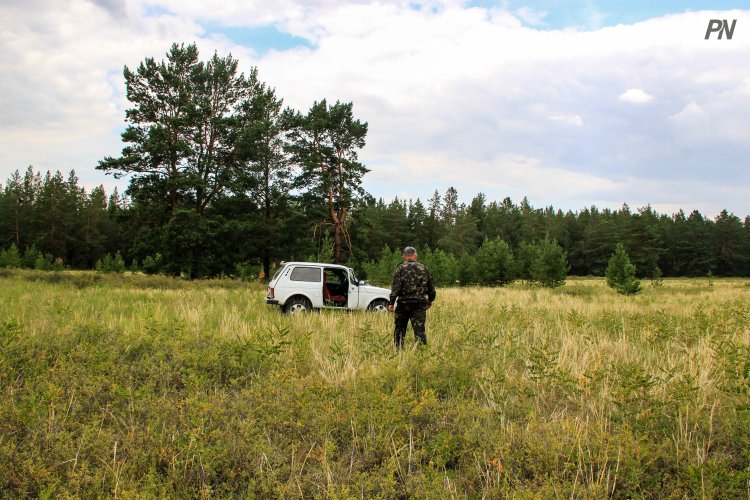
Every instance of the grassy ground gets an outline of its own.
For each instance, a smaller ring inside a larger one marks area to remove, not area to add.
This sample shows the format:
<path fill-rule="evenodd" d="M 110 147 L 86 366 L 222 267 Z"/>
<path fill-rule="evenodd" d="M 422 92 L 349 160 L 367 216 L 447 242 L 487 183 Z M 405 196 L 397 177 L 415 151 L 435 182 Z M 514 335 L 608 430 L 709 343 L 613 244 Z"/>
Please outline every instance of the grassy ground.
<path fill-rule="evenodd" d="M 0 497 L 162 497 L 505 498 L 749 498 L 750 485 L 750 288 L 748 280 L 668 280 L 636 297 L 618 296 L 599 279 L 572 279 L 560 289 L 546 290 L 517 285 L 498 289 L 439 289 L 438 300 L 428 315 L 428 347 L 393 350 L 391 314 L 325 312 L 287 318 L 263 303 L 264 288 L 230 281 L 184 282 L 161 277 L 4 271 L 0 277 Z"/>

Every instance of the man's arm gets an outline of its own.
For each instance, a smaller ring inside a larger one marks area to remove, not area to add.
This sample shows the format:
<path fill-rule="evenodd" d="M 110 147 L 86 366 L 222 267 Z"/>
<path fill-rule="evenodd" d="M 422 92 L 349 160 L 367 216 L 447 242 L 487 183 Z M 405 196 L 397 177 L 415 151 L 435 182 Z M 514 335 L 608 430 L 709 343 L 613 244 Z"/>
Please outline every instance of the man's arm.
<path fill-rule="evenodd" d="M 436 291 L 431 273 L 427 268 L 427 288 L 428 302 L 432 303 L 436 298 Z"/>
<path fill-rule="evenodd" d="M 399 265 L 394 273 L 392 282 L 391 287 L 390 300 L 389 302 L 392 307 L 401 292 L 402 286 L 403 281 L 401 275 L 401 271 L 402 267 Z"/>

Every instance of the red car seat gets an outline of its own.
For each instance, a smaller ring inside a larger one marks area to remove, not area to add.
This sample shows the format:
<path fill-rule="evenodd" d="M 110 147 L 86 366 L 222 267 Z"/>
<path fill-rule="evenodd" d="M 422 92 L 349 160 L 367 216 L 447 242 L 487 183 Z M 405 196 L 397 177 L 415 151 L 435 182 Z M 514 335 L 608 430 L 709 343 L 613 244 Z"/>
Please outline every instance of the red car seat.
<path fill-rule="evenodd" d="M 326 275 L 324 271 L 323 276 L 323 295 L 324 301 L 329 302 L 345 304 L 348 302 L 347 298 L 343 296 L 339 295 L 331 295 L 330 291 L 328 288 L 326 281 Z"/>

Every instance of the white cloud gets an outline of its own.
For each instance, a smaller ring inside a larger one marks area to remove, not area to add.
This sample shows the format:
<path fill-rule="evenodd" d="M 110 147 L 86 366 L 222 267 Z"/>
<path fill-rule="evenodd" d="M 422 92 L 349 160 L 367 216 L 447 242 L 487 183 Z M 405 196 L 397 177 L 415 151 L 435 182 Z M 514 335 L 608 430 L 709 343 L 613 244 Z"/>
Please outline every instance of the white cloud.
<path fill-rule="evenodd" d="M 526 6 L 516 9 L 515 13 L 518 17 L 526 23 L 533 26 L 542 26 L 546 24 L 544 20 L 548 13 L 545 11 L 539 11 Z"/>
<path fill-rule="evenodd" d="M 679 112 L 671 116 L 671 118 L 679 120 L 689 120 L 695 117 L 699 117 L 704 115 L 704 111 L 698 104 L 694 102 L 690 102 Z"/>
<path fill-rule="evenodd" d="M 551 120 L 559 122 L 570 125 L 579 126 L 583 126 L 583 121 L 581 116 L 576 114 L 554 114 L 549 116 Z"/>
<path fill-rule="evenodd" d="M 619 99 L 622 101 L 629 102 L 635 104 L 644 104 L 652 101 L 654 98 L 653 96 L 648 94 L 644 91 L 640 89 L 636 88 L 631 88 L 626 91 L 619 96 Z"/>
<path fill-rule="evenodd" d="M 750 132 L 745 121 L 750 109 L 750 69 L 746 64 L 750 37 L 737 30 L 729 43 L 703 40 L 707 19 L 721 16 L 750 24 L 750 14 L 746 11 L 685 13 L 589 31 L 530 29 L 545 21 L 543 11 L 466 8 L 461 1 L 434 2 L 415 9 L 408 1 L 340 2 L 333 0 L 263 2 L 150 0 L 48 1 L 32 0 L 31 4 L 7 0 L 0 8 L 4 28 L 0 32 L 0 110 L 0 183 L 16 168 L 76 168 L 82 178 L 100 179 L 92 168 L 104 155 L 117 155 L 125 107 L 122 65 L 134 66 L 145 57 L 162 58 L 172 41 L 197 42 L 203 56 L 232 53 L 246 69 L 257 64 L 261 78 L 276 88 L 287 104 L 304 111 L 317 99 L 354 101 L 356 117 L 369 122 L 368 144 L 361 157 L 374 166 L 364 181 L 378 195 L 431 192 L 462 181 L 460 193 L 468 197 L 481 190 L 528 196 L 535 205 L 566 204 L 575 208 L 609 200 L 615 208 L 625 201 L 668 205 L 678 190 L 688 207 L 710 205 L 718 192 L 731 210 L 742 212 L 748 192 L 720 191 L 725 186 L 749 185 L 745 159 L 750 151 Z M 205 28 L 208 24 L 233 26 L 271 25 L 313 42 L 314 46 L 259 54 Z M 705 167 L 707 159 L 722 153 L 723 175 L 718 179 Z M 590 11 L 591 24 L 602 22 L 601 12 Z M 400 187 L 403 177 L 413 186 Z"/>

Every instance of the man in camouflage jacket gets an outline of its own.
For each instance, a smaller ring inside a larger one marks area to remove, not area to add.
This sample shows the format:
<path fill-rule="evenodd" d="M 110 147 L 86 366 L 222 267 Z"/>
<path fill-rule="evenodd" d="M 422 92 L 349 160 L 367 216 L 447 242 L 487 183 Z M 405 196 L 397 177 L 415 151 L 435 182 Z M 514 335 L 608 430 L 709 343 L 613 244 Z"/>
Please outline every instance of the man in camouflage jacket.
<path fill-rule="evenodd" d="M 426 312 L 431 306 L 436 297 L 436 292 L 431 274 L 427 266 L 417 261 L 417 251 L 412 247 L 406 247 L 403 252 L 403 262 L 396 268 L 393 278 L 390 297 L 389 311 L 394 311 L 394 304 L 398 298 L 398 303 L 395 309 L 395 318 L 394 341 L 397 348 L 402 348 L 407 326 L 410 320 L 414 331 L 415 339 L 421 341 L 423 345 L 427 342 L 425 330 Z"/>

